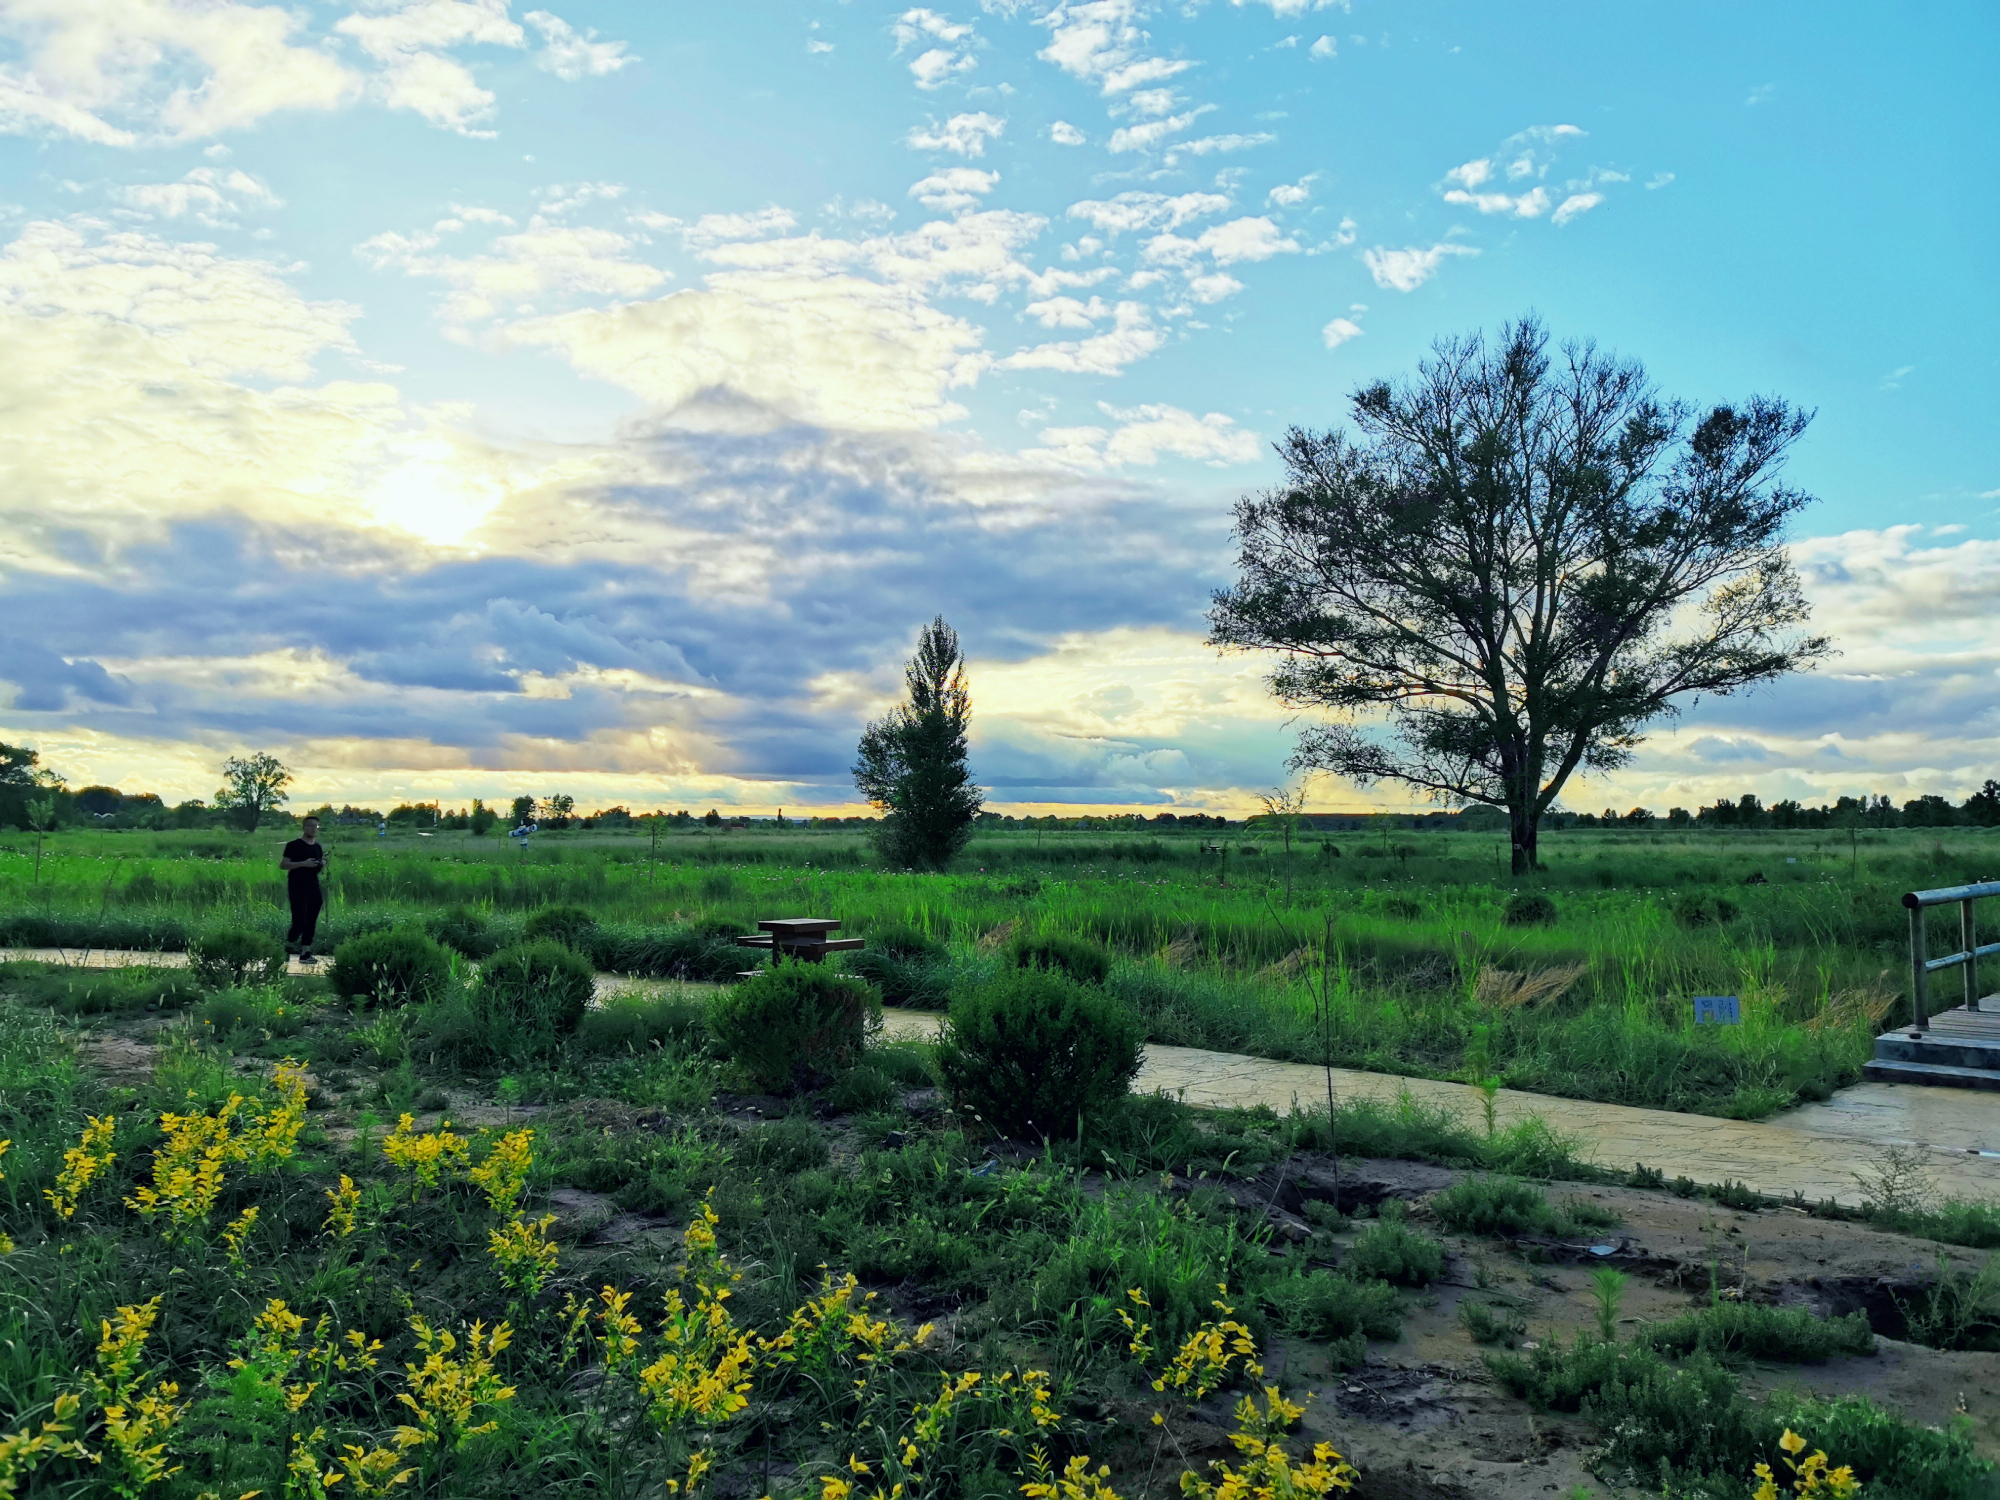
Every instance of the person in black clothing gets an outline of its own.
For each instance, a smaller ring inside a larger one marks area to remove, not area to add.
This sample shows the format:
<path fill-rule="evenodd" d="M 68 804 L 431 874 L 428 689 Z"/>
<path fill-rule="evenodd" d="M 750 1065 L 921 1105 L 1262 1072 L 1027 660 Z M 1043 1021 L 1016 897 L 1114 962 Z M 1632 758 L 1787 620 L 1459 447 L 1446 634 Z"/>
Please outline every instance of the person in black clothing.
<path fill-rule="evenodd" d="M 296 949 L 303 963 L 316 963 L 312 951 L 317 920 L 323 903 L 320 876 L 325 864 L 326 852 L 318 841 L 319 823 L 317 818 L 307 816 L 302 825 L 302 837 L 289 841 L 281 852 L 280 869 L 286 872 L 291 923 L 286 940 L 288 949 Z"/>

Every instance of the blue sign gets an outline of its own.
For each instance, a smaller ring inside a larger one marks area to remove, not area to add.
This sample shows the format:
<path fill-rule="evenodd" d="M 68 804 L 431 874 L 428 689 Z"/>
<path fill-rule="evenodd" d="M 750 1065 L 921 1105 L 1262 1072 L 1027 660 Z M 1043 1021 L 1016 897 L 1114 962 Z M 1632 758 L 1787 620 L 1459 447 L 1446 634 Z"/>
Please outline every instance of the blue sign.
<path fill-rule="evenodd" d="M 1733 996 L 1698 996 L 1694 998 L 1694 1019 L 1696 1024 L 1741 1025 L 1739 997 Z"/>

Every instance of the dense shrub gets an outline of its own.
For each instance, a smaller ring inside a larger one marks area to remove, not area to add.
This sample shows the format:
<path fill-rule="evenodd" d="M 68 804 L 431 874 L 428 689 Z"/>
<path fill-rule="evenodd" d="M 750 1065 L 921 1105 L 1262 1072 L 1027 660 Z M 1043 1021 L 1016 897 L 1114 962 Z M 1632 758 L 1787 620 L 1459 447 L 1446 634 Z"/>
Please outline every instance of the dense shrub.
<path fill-rule="evenodd" d="M 935 1056 L 939 1075 L 958 1108 L 974 1112 L 990 1126 L 1012 1136 L 1065 1137 L 1077 1128 L 1081 1118 L 1114 1110 L 1124 1098 L 1140 1065 L 1143 1029 L 1137 1018 L 1116 999 L 1065 974 L 1036 967 L 1003 972 L 991 981 L 955 997 Z"/>
<path fill-rule="evenodd" d="M 1733 902 L 1707 894 L 1692 892 L 1685 892 L 1674 898 L 1670 906 L 1671 915 L 1680 926 L 1690 929 L 1726 925 L 1736 919 L 1739 910 Z"/>
<path fill-rule="evenodd" d="M 774 1092 L 814 1087 L 840 1076 L 859 1062 L 870 1020 L 879 1016 L 879 1000 L 864 982 L 821 965 L 792 962 L 759 972 L 716 996 L 709 1008 L 709 1028 L 720 1050 L 743 1066 L 761 1087 Z"/>
<path fill-rule="evenodd" d="M 1335 1339 L 1360 1334 L 1383 1341 L 1400 1337 L 1403 1316 L 1401 1304 L 1393 1289 L 1380 1280 L 1360 1280 L 1348 1275 L 1315 1270 L 1302 1275 L 1277 1278 L 1265 1284 L 1261 1295 L 1281 1327 L 1292 1336 L 1319 1339 Z"/>
<path fill-rule="evenodd" d="M 1466 1298 L 1460 1302 L 1458 1309 L 1459 1322 L 1476 1343 L 1511 1348 L 1526 1335 L 1525 1321 L 1498 1307 Z"/>
<path fill-rule="evenodd" d="M 523 938 L 528 941 L 554 941 L 580 951 L 585 950 L 598 925 L 595 916 L 585 908 L 572 905 L 545 906 L 531 914 L 523 925 Z"/>
<path fill-rule="evenodd" d="M 900 959 L 931 961 L 943 960 L 949 954 L 946 945 L 905 924 L 891 924 L 869 930 L 865 935 L 869 952 L 885 953 Z"/>
<path fill-rule="evenodd" d="M 0 991 L 21 998 L 36 1007 L 46 1007 L 69 1014 L 116 1014 L 177 1007 L 200 1001 L 204 992 L 187 970 L 148 966 L 110 969 L 85 969 L 65 964 L 49 964 L 33 961 L 0 962 Z"/>
<path fill-rule="evenodd" d="M 263 984 L 220 990 L 209 996 L 200 1007 L 200 1018 L 212 1036 L 227 1041 L 237 1031 L 251 1034 L 266 1033 L 273 1038 L 292 1035 L 300 1029 L 307 1017 L 307 1009 L 295 1000 L 290 999 L 277 987 Z"/>
<path fill-rule="evenodd" d="M 422 932 L 406 929 L 365 933 L 343 942 L 336 951 L 328 979 L 334 991 L 355 1004 L 401 1005 L 432 1000 L 444 992 L 451 979 L 451 964 L 445 949 Z"/>
<path fill-rule="evenodd" d="M 866 933 L 867 949 L 847 955 L 845 969 L 874 986 L 885 1004 L 939 1009 L 948 1001 L 951 978 L 947 947 L 913 928 L 902 924 L 892 924 Z"/>
<path fill-rule="evenodd" d="M 285 977 L 287 960 L 284 944 L 278 937 L 244 929 L 224 929 L 201 934 L 189 952 L 189 970 L 195 982 L 210 990 L 276 984 Z"/>
<path fill-rule="evenodd" d="M 471 997 L 474 1011 L 490 1032 L 490 1046 L 504 1056 L 530 1056 L 549 1050 L 578 1029 L 594 991 L 594 971 L 588 959 L 552 939 L 519 943 L 496 953 L 483 967 Z"/>
<path fill-rule="evenodd" d="M 1410 1228 L 1400 1212 L 1388 1214 L 1362 1231 L 1343 1263 L 1355 1275 L 1416 1287 L 1427 1286 L 1442 1273 L 1447 1255 L 1439 1242 Z"/>
<path fill-rule="evenodd" d="M 1642 1330 L 1637 1341 L 1669 1356 L 1684 1356 L 1700 1351 L 1720 1357 L 1799 1363 L 1821 1363 L 1838 1354 L 1865 1355 L 1874 1352 L 1875 1338 L 1866 1316 L 1859 1313 L 1840 1318 L 1820 1319 L 1805 1308 L 1779 1308 L 1739 1302 L 1720 1302 Z"/>
<path fill-rule="evenodd" d="M 431 915 L 424 922 L 425 931 L 433 940 L 475 961 L 488 957 L 499 945 L 485 916 L 464 906 L 457 906 Z"/>
<path fill-rule="evenodd" d="M 1017 968 L 1060 971 L 1078 982 L 1102 985 L 1110 973 L 1110 955 L 1103 946 L 1088 939 L 1061 934 L 1049 934 L 1038 936 L 1019 936 L 1010 945 L 1010 957 Z"/>
<path fill-rule="evenodd" d="M 725 934 L 739 931 L 738 923 L 706 921 L 689 926 L 653 927 L 598 926 L 587 938 L 588 952 L 598 969 L 635 976 L 700 981 L 730 981 L 753 960 L 728 937 L 707 929 L 720 927 Z"/>
<path fill-rule="evenodd" d="M 585 1013 L 577 1031 L 578 1043 L 584 1050 L 597 1053 L 637 1052 L 656 1047 L 701 1047 L 707 1042 L 707 1011 L 704 1003 L 681 994 L 620 993 L 607 998 L 602 1005 Z"/>
<path fill-rule="evenodd" d="M 1527 926 L 1552 925 L 1559 920 L 1559 911 L 1553 899 L 1541 892 L 1516 891 L 1509 897 L 1503 909 L 1502 920 L 1508 926 Z"/>
<path fill-rule="evenodd" d="M 1540 1189 L 1514 1178 L 1478 1176 L 1466 1178 L 1433 1196 L 1428 1207 L 1446 1229 L 1463 1234 L 1502 1235 L 1562 1235 L 1571 1227 L 1564 1215 L 1551 1204 Z"/>

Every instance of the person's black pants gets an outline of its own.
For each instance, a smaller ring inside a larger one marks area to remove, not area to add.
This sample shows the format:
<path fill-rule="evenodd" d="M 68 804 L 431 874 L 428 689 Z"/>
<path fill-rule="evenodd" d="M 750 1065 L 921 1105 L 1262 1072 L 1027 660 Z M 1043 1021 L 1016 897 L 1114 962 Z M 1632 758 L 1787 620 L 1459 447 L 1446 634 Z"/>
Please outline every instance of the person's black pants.
<path fill-rule="evenodd" d="M 317 920 L 323 905 L 322 895 L 316 885 L 304 890 L 294 888 L 289 891 L 291 922 L 286 941 L 308 951 L 313 945 Z"/>

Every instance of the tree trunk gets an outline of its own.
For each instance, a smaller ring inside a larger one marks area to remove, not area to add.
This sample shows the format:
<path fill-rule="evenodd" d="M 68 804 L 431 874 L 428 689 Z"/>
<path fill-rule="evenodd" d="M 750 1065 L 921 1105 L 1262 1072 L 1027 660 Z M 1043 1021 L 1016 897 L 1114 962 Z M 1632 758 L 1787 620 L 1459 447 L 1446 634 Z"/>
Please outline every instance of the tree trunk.
<path fill-rule="evenodd" d="M 1533 872 L 1537 867 L 1537 822 L 1531 806 L 1518 804 L 1509 808 L 1512 849 L 1511 872 L 1516 877 Z"/>

